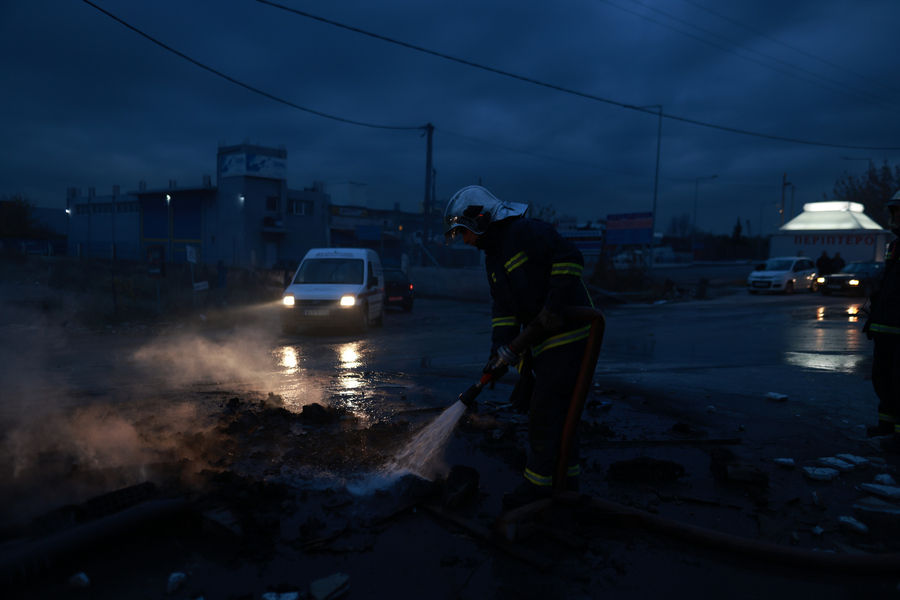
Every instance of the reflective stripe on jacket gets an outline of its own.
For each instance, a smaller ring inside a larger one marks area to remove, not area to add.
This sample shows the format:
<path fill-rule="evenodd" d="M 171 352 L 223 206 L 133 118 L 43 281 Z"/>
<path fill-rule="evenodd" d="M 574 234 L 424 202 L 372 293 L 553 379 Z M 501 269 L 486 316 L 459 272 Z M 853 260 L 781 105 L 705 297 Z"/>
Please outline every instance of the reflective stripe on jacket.
<path fill-rule="evenodd" d="M 492 355 L 501 346 L 513 340 L 522 327 L 532 322 L 545 306 L 557 313 L 567 306 L 592 306 L 592 301 L 582 280 L 584 258 L 574 243 L 561 236 L 550 224 L 538 220 L 523 218 L 510 218 L 492 224 L 482 236 L 481 246 L 485 251 L 485 262 L 492 300 Z M 534 353 L 587 337 L 589 328 L 578 324 L 572 329 L 553 336 L 534 346 Z"/>

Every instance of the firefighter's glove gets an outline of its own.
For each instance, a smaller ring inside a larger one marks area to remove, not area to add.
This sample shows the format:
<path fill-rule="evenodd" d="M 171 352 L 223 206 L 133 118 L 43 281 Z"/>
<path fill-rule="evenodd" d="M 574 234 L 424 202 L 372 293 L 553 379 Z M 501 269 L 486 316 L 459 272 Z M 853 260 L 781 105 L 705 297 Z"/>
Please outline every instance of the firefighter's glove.
<path fill-rule="evenodd" d="M 562 330 L 564 323 L 561 313 L 552 310 L 546 306 L 540 311 L 540 312 L 532 323 L 532 324 L 540 327 L 549 334 L 555 334 Z"/>
<path fill-rule="evenodd" d="M 521 362 L 517 368 L 520 374 L 519 380 L 511 393 L 509 400 L 511 404 L 511 408 L 521 414 L 527 414 L 530 408 L 532 396 L 535 384 L 535 377 L 532 370 L 533 364 L 533 358 L 529 348 L 524 354 Z"/>
<path fill-rule="evenodd" d="M 509 366 L 502 362 L 498 367 L 497 365 L 499 357 L 495 354 L 493 354 L 483 369 L 482 373 L 491 375 L 490 384 L 489 389 L 494 389 L 495 382 L 508 372 Z"/>

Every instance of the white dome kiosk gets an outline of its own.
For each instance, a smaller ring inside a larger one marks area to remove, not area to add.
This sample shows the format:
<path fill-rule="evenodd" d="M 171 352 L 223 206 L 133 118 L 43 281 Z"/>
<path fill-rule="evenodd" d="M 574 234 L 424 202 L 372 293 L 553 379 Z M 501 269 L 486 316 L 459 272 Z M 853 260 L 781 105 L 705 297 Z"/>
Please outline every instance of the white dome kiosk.
<path fill-rule="evenodd" d="M 824 250 L 830 257 L 839 252 L 846 262 L 857 261 L 884 260 L 887 245 L 894 236 L 889 230 L 884 229 L 864 213 L 863 204 L 844 201 L 826 201 L 804 204 L 802 213 L 784 225 L 770 238 L 770 257 L 802 255 L 810 257 L 815 260 Z"/>

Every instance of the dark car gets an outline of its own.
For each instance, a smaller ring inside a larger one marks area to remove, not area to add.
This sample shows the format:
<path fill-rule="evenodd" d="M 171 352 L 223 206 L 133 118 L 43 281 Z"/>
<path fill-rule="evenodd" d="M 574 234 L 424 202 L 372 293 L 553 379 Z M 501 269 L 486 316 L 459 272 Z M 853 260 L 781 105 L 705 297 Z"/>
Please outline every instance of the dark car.
<path fill-rule="evenodd" d="M 850 262 L 838 272 L 819 277 L 819 287 L 823 295 L 838 294 L 849 294 L 866 296 L 871 294 L 877 279 L 884 269 L 885 263 L 876 261 Z"/>
<path fill-rule="evenodd" d="M 405 272 L 399 269 L 384 268 L 385 288 L 385 306 L 397 306 L 402 308 L 406 313 L 413 309 L 414 300 L 413 285 Z"/>

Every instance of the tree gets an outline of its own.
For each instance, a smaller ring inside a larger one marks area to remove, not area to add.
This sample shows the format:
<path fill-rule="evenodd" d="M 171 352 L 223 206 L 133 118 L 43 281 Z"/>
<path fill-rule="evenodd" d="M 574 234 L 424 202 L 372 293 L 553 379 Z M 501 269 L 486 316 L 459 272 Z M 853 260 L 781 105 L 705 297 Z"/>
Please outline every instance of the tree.
<path fill-rule="evenodd" d="M 735 244 L 739 244 L 741 240 L 742 228 L 740 220 L 740 217 L 738 217 L 734 228 L 732 236 L 732 240 Z"/>
<path fill-rule="evenodd" d="M 11 197 L 4 196 L 0 203 L 0 238 L 26 238 L 30 236 L 33 230 L 32 215 L 35 209 L 30 202 L 21 196 L 15 196 Z"/>
<path fill-rule="evenodd" d="M 853 175 L 845 171 L 843 175 L 836 180 L 833 192 L 835 198 L 845 201 L 857 202 L 863 205 L 867 214 L 883 227 L 887 227 L 888 215 L 884 209 L 886 203 L 900 188 L 900 163 L 891 169 L 886 160 L 880 168 L 876 168 L 874 164 L 870 161 L 868 170 L 862 175 Z"/>
<path fill-rule="evenodd" d="M 678 216 L 672 217 L 667 230 L 665 234 L 678 238 L 686 238 L 691 234 L 692 226 L 691 217 L 686 212 Z"/>
<path fill-rule="evenodd" d="M 529 206 L 526 216 L 530 218 L 541 220 L 550 223 L 552 223 L 556 212 L 555 209 L 548 205 L 543 205 L 533 204 Z"/>

